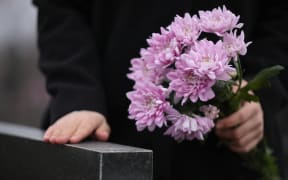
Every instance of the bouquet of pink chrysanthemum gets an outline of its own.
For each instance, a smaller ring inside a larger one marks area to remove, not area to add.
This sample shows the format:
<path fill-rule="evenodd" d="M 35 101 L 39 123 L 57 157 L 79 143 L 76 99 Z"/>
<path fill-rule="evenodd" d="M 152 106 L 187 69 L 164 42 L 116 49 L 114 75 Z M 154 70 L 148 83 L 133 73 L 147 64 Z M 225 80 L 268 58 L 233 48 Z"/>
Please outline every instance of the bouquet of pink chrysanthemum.
<path fill-rule="evenodd" d="M 275 66 L 262 71 L 244 87 L 241 86 L 242 78 L 242 71 L 239 59 L 239 55 L 245 55 L 249 44 L 244 41 L 244 33 L 241 29 L 243 24 L 238 22 L 240 17 L 235 15 L 224 6 L 210 11 L 199 11 L 199 16 L 186 13 L 184 17 L 176 16 L 173 22 L 166 28 L 161 27 L 161 33 L 153 33 L 151 37 L 147 40 L 149 47 L 141 49 L 139 58 L 135 58 L 131 60 L 132 67 L 130 69 L 132 72 L 128 74 L 128 78 L 135 81 L 134 90 L 127 93 L 127 97 L 130 99 L 131 103 L 129 107 L 129 118 L 136 121 L 137 130 L 141 131 L 147 128 L 150 132 L 157 128 L 167 128 L 164 134 L 169 135 L 179 142 L 192 139 L 204 140 L 205 135 L 210 132 L 214 126 L 214 122 L 217 118 L 226 116 L 236 111 L 240 108 L 243 101 L 257 101 L 258 97 L 250 93 L 251 90 L 257 90 L 264 85 L 268 83 L 268 79 L 276 75 L 283 68 L 280 66 Z M 218 37 L 216 41 L 208 40 L 208 34 Z M 268 154 L 267 145 L 263 151 L 265 156 Z M 270 168 L 277 174 L 276 165 Z M 274 161 L 272 156 L 268 163 L 273 165 Z M 233 91 L 234 87 L 238 87 L 236 91 Z M 262 170 L 259 170 L 264 177 Z M 259 167 L 253 167 L 252 168 L 259 169 Z"/>

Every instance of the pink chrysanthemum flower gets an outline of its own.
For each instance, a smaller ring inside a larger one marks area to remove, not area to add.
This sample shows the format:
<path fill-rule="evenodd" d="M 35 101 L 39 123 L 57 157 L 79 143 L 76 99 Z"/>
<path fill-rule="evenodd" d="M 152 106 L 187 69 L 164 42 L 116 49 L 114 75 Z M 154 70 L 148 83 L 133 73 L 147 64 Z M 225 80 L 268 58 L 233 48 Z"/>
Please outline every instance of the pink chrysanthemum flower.
<path fill-rule="evenodd" d="M 176 16 L 174 20 L 170 26 L 167 28 L 171 31 L 174 32 L 176 39 L 182 44 L 187 46 L 188 45 L 192 45 L 198 38 L 200 34 L 199 20 L 195 14 L 192 18 L 189 13 L 185 13 L 184 17 Z"/>
<path fill-rule="evenodd" d="M 195 44 L 188 53 L 181 56 L 179 61 L 177 61 L 177 63 L 182 65 L 181 66 L 186 69 L 192 69 L 195 74 L 200 77 L 202 77 L 206 76 L 213 80 L 226 80 L 224 81 L 231 79 L 231 74 L 236 70 L 230 66 L 229 63 L 230 59 L 228 58 L 226 50 L 223 48 L 223 44 L 222 41 L 219 41 L 215 44 L 211 41 L 205 39 L 195 43 Z"/>
<path fill-rule="evenodd" d="M 200 76 L 195 75 L 195 74 L 192 69 L 186 70 L 182 68 L 178 68 L 174 71 L 172 71 L 167 74 L 168 79 L 172 81 L 170 82 L 169 86 L 169 90 L 171 91 L 175 91 L 175 98 L 178 99 L 183 98 L 181 103 L 182 105 L 189 99 L 193 102 L 197 102 L 199 98 L 202 101 L 207 101 L 213 98 L 214 98 L 215 94 L 211 88 L 215 83 L 215 80 L 212 80 L 205 76 L 200 77 Z"/>
<path fill-rule="evenodd" d="M 154 60 L 153 64 L 150 64 L 157 66 L 166 67 L 172 64 L 180 54 L 180 45 L 177 41 L 173 32 L 165 30 L 164 28 L 161 28 L 161 34 L 155 33 L 153 33 L 151 38 L 146 40 L 148 43 L 150 47 L 147 48 L 147 50 L 146 54 L 150 52 L 150 56 L 153 56 Z"/>
<path fill-rule="evenodd" d="M 219 116 L 220 110 L 215 106 L 208 104 L 210 105 L 204 105 L 199 108 L 199 112 L 200 110 L 203 114 L 204 112 L 204 116 L 210 119 L 214 120 L 218 118 Z"/>
<path fill-rule="evenodd" d="M 131 103 L 129 107 L 129 118 L 135 120 L 136 120 L 136 126 L 138 131 L 142 131 L 147 127 L 149 131 L 153 131 L 156 127 L 160 127 L 160 128 L 164 125 L 166 125 L 166 121 L 165 112 L 170 107 L 170 103 L 165 100 L 166 96 L 166 89 L 160 86 L 156 86 L 151 83 L 144 83 L 142 84 L 138 83 L 135 90 L 127 93 L 127 96 Z"/>
<path fill-rule="evenodd" d="M 131 64 L 132 66 L 129 70 L 133 71 L 127 75 L 128 78 L 135 81 L 136 85 L 138 83 L 147 82 L 151 82 L 158 85 L 159 84 L 162 82 L 166 75 L 166 73 L 167 69 L 151 67 L 149 67 L 149 63 L 141 58 L 135 58 L 131 59 Z"/>
<path fill-rule="evenodd" d="M 238 37 L 237 35 L 237 31 L 235 30 L 233 33 L 232 31 L 229 33 L 225 33 L 223 37 L 223 43 L 224 47 L 226 50 L 229 56 L 235 60 L 237 59 L 238 54 L 243 55 L 245 55 L 247 52 L 247 48 L 252 42 L 245 43 L 244 38 L 244 33 L 242 30 L 241 33 Z"/>
<path fill-rule="evenodd" d="M 201 117 L 196 115 L 193 117 L 188 116 L 180 113 L 174 109 L 170 109 L 167 113 L 168 113 L 167 118 L 169 120 L 173 123 L 166 131 L 166 132 L 163 134 L 172 136 L 176 141 L 181 142 L 186 139 L 189 140 L 197 139 L 200 140 L 204 140 L 204 135 L 208 133 L 214 126 L 214 121 L 206 117 Z"/>
<path fill-rule="evenodd" d="M 241 28 L 243 24 L 238 23 L 240 16 L 236 16 L 224 6 L 216 8 L 211 11 L 199 11 L 199 19 L 196 15 L 192 16 L 187 13 L 182 17 L 176 16 L 171 24 L 166 28 L 161 28 L 161 33 L 153 33 L 151 37 L 147 39 L 148 47 L 141 49 L 139 58 L 135 58 L 131 60 L 131 73 L 127 74 L 128 78 L 135 81 L 134 90 L 126 94 L 131 103 L 129 107 L 129 118 L 134 120 L 138 131 L 142 131 L 147 128 L 150 131 L 166 126 L 168 128 L 164 134 L 169 135 L 179 142 L 194 139 L 203 140 L 205 135 L 214 127 L 214 120 L 218 118 L 220 110 L 215 106 L 211 105 L 209 100 L 214 98 L 215 94 L 212 88 L 217 81 L 227 81 L 237 74 L 236 69 L 231 64 L 232 59 L 236 60 L 239 55 L 246 55 L 249 43 L 244 43 L 244 33 L 237 34 L 237 29 Z M 213 33 L 217 35 L 219 40 L 214 42 L 206 39 L 198 40 L 202 32 Z M 187 112 L 187 107 L 193 106 L 193 102 L 197 104 L 192 108 L 196 112 Z M 178 105 L 180 102 L 181 106 L 177 110 L 172 108 L 173 104 Z M 218 106 L 217 101 L 210 101 Z M 185 110 L 184 114 L 179 113 Z"/>
<path fill-rule="evenodd" d="M 240 16 L 235 16 L 231 11 L 227 10 L 225 6 L 224 5 L 222 10 L 221 7 L 215 8 L 211 11 L 199 11 L 200 20 L 200 24 L 201 30 L 205 32 L 214 33 L 218 35 L 218 36 L 222 36 L 225 32 L 230 31 L 235 28 L 240 28 L 244 25 L 241 23 L 238 24 L 238 23 Z"/>

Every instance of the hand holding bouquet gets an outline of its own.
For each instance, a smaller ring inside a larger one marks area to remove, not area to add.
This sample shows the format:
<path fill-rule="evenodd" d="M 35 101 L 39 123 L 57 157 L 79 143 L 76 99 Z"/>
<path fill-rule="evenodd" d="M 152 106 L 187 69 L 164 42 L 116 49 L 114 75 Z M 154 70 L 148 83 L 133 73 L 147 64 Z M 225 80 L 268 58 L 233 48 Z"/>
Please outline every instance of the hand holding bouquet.
<path fill-rule="evenodd" d="M 129 118 L 136 121 L 137 130 L 141 131 L 147 129 L 152 132 L 156 128 L 166 128 L 165 135 L 169 135 L 179 142 L 192 139 L 204 140 L 206 134 L 210 132 L 213 128 L 216 120 L 225 117 L 238 110 L 244 102 L 255 101 L 260 99 L 250 91 L 259 89 L 268 84 L 268 80 L 279 73 L 283 68 L 280 66 L 276 66 L 263 70 L 244 86 L 242 86 L 243 71 L 239 57 L 246 54 L 248 45 L 252 42 L 245 43 L 244 38 L 244 33 L 241 29 L 243 24 L 238 22 L 240 17 L 235 15 L 224 6 L 222 8 L 218 8 L 211 11 L 199 11 L 199 16 L 186 13 L 184 17 L 176 16 L 173 22 L 166 28 L 161 27 L 161 33 L 153 33 L 151 37 L 147 40 L 149 47 L 141 49 L 139 58 L 135 58 L 131 60 L 132 67 L 130 69 L 132 72 L 127 77 L 135 81 L 134 90 L 126 94 L 131 102 L 129 109 Z M 262 141 L 258 148 L 256 148 L 245 156 L 248 166 L 259 172 L 264 179 L 278 179 L 277 167 L 274 159 L 267 145 Z M 208 39 L 209 35 L 217 36 L 217 40 L 213 41 Z"/>

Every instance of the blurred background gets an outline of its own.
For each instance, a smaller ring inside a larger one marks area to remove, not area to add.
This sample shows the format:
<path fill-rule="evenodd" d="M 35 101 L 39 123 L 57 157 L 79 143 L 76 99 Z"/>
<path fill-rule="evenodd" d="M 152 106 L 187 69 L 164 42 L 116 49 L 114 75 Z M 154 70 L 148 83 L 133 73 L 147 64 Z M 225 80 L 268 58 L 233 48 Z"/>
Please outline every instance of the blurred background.
<path fill-rule="evenodd" d="M 48 96 L 45 91 L 44 79 L 38 68 L 37 61 L 38 56 L 37 52 L 36 37 L 36 10 L 32 5 L 30 0 L 0 0 L 0 121 L 5 121 L 27 125 L 37 127 L 39 127 L 44 110 L 48 101 Z M 287 168 L 288 170 L 288 121 L 280 121 L 282 136 L 283 134 L 283 143 L 286 156 Z M 287 118 L 288 109 L 286 107 L 286 111 L 280 116 Z"/>
<path fill-rule="evenodd" d="M 8 121 L 33 126 L 39 126 L 41 117 L 48 100 L 48 97 L 45 91 L 44 79 L 38 69 L 37 62 L 38 54 L 37 56 L 36 37 L 36 9 L 31 4 L 31 0 L 0 0 L 0 121 Z"/>

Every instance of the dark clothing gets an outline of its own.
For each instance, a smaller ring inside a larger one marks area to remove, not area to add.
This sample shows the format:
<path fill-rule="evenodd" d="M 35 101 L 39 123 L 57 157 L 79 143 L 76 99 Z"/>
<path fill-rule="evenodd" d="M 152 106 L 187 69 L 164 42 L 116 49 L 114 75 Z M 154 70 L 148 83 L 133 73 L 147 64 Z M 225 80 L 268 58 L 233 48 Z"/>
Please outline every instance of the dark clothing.
<path fill-rule="evenodd" d="M 155 179 L 167 180 L 174 179 L 223 179 L 255 179 L 254 173 L 248 171 L 243 165 L 239 157 L 225 148 L 218 148 L 215 135 L 210 136 L 207 143 L 203 144 L 198 142 L 187 142 L 176 144 L 172 138 L 163 136 L 161 130 L 152 133 L 144 132 L 138 133 L 133 121 L 127 119 L 127 113 L 129 102 L 126 96 L 126 92 L 131 91 L 133 82 L 128 80 L 126 75 L 129 71 L 131 57 L 138 57 L 140 48 L 147 47 L 146 40 L 153 32 L 160 32 L 160 26 L 166 26 L 170 24 L 176 14 L 183 15 L 186 11 L 194 14 L 199 10 L 208 10 L 224 4 L 233 12 L 241 16 L 240 21 L 244 23 L 244 29 L 247 41 L 254 41 L 248 49 L 248 55 L 242 58 L 245 73 L 248 78 L 263 68 L 275 64 L 281 64 L 287 67 L 288 49 L 288 29 L 286 24 L 288 20 L 287 6 L 280 0 L 269 1 L 269 5 L 264 1 L 256 0 L 226 1 L 222 0 L 214 1 L 192 0 L 179 1 L 175 0 L 90 0 L 33 0 L 39 10 L 38 29 L 39 33 L 40 67 L 47 80 L 47 87 L 51 100 L 45 124 L 45 128 L 60 117 L 74 110 L 92 110 L 105 114 L 112 129 L 111 141 L 150 149 L 154 150 L 154 161 Z M 277 128 L 277 122 L 272 119 L 287 103 L 287 70 L 279 78 L 274 80 L 272 87 L 260 93 L 265 113 L 265 124 L 267 135 L 277 154 L 281 154 L 280 147 L 280 140 Z"/>

